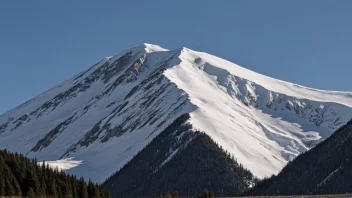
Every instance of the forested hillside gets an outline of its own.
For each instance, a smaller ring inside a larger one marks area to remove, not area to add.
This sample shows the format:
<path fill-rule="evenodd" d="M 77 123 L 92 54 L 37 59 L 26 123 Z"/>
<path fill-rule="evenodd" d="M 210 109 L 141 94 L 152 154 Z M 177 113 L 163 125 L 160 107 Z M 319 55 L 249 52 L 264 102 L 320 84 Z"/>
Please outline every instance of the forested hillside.
<path fill-rule="evenodd" d="M 44 163 L 42 166 L 37 165 L 36 160 L 30 160 L 22 155 L 9 153 L 5 150 L 0 150 L 0 196 L 25 196 L 30 198 L 33 197 L 53 197 L 72 198 L 76 197 L 83 198 L 105 198 L 111 196 L 98 185 L 91 182 L 86 183 L 82 178 L 78 179 L 74 176 L 69 175 L 62 171 L 54 170 Z"/>
<path fill-rule="evenodd" d="M 160 134 L 155 139 L 120 170 L 106 181 L 103 185 L 116 197 L 159 196 L 160 192 L 172 192 L 177 191 L 180 196 L 189 196 L 193 197 L 197 191 L 200 195 L 205 188 L 214 193 L 215 196 L 232 196 L 239 195 L 256 182 L 256 178 L 240 164 L 229 153 L 225 151 L 208 136 L 204 133 L 191 130 L 192 126 L 186 121 L 190 118 L 189 114 L 184 114 L 175 121 Z"/>
<path fill-rule="evenodd" d="M 247 192 L 248 195 L 298 195 L 321 194 L 337 194 L 352 193 L 352 120 L 339 129 L 332 135 L 328 138 L 309 151 L 299 156 L 291 162 L 276 176 L 274 176 L 261 182 L 254 188 Z"/>

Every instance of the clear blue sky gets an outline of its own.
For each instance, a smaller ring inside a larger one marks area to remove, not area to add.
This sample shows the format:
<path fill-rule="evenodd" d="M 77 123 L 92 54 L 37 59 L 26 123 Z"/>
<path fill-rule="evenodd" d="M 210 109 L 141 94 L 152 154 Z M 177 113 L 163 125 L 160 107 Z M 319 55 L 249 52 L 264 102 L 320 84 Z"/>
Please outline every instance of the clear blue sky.
<path fill-rule="evenodd" d="M 104 57 L 115 54 L 125 48 L 145 42 L 159 45 L 169 49 L 184 47 L 207 52 L 224 58 L 257 72 L 287 81 L 315 88 L 334 90 L 352 91 L 352 1 L 348 0 L 299 0 L 295 1 L 269 0 L 236 0 L 210 1 L 204 0 L 152 1 L 138 0 L 131 1 L 93 0 L 57 1 L 37 0 L 33 1 L 0 1 L 0 114 L 37 95 L 88 67 Z"/>

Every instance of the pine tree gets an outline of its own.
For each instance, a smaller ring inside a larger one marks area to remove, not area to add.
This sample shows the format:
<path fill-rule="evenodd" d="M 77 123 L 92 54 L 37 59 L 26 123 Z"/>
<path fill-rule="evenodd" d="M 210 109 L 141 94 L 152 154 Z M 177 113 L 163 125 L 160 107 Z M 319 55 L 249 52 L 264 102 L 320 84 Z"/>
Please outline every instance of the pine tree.
<path fill-rule="evenodd" d="M 5 179 L 2 177 L 0 177 L 0 195 L 5 195 Z M 0 167 L 0 173 L 2 176 L 2 170 Z"/>
<path fill-rule="evenodd" d="M 43 174 L 40 178 L 40 188 L 37 192 L 38 194 L 36 195 L 45 195 L 47 190 L 47 185 L 45 180 L 45 176 Z"/>
<path fill-rule="evenodd" d="M 178 198 L 179 196 L 177 191 L 175 191 L 174 193 L 173 191 L 172 198 Z"/>
<path fill-rule="evenodd" d="M 213 192 L 209 191 L 209 194 L 208 194 L 210 198 L 213 198 L 214 196 Z"/>
<path fill-rule="evenodd" d="M 165 194 L 165 198 L 171 198 L 171 196 L 170 192 L 166 192 Z"/>
<path fill-rule="evenodd" d="M 52 178 L 53 179 L 49 179 L 48 187 L 47 191 L 48 189 L 47 193 L 48 195 L 55 196 L 57 195 L 56 184 L 54 179 Z"/>
<path fill-rule="evenodd" d="M 29 188 L 27 195 L 28 198 L 33 198 L 37 196 L 35 194 L 33 188 Z"/>
<path fill-rule="evenodd" d="M 73 197 L 72 188 L 72 187 L 69 180 L 66 179 L 65 184 L 64 182 L 64 186 L 63 193 L 64 197 L 69 198 Z"/>
<path fill-rule="evenodd" d="M 93 197 L 96 198 L 101 198 L 102 196 L 102 194 L 99 188 L 99 185 L 96 184 L 95 186 L 93 183 Z"/>
<path fill-rule="evenodd" d="M 202 194 L 202 198 L 210 198 L 211 197 L 209 191 L 206 189 L 205 188 Z"/>
<path fill-rule="evenodd" d="M 22 192 L 20 186 L 15 178 L 12 179 L 12 183 L 14 190 L 14 195 L 17 196 L 21 196 L 22 194 Z"/>
<path fill-rule="evenodd" d="M 5 195 L 8 196 L 13 196 L 15 195 L 15 191 L 13 186 L 9 180 L 6 180 L 5 183 Z"/>
<path fill-rule="evenodd" d="M 75 178 L 71 177 L 70 180 L 71 180 L 72 190 L 72 196 L 74 197 L 78 197 L 78 190 L 77 181 L 76 183 L 73 179 Z"/>
<path fill-rule="evenodd" d="M 40 187 L 39 180 L 36 173 L 33 172 L 33 170 L 27 169 L 26 174 L 26 181 L 25 181 L 27 185 L 28 190 L 29 189 L 32 188 L 33 192 L 38 192 L 40 191 Z"/>
<path fill-rule="evenodd" d="M 87 189 L 89 198 L 93 198 L 94 190 L 94 186 L 91 180 L 89 178 Z"/>
<path fill-rule="evenodd" d="M 84 181 L 84 180 L 82 177 L 79 182 L 80 183 L 79 187 L 80 185 L 80 190 L 79 190 L 80 192 L 79 197 L 82 198 L 89 198 L 88 194 L 87 185 Z"/>

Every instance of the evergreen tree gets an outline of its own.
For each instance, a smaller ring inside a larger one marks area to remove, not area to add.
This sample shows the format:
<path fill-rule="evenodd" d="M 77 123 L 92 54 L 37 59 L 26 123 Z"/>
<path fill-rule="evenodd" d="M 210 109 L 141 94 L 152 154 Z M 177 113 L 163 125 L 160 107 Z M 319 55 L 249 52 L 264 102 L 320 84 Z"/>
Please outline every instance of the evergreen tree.
<path fill-rule="evenodd" d="M 209 196 L 209 191 L 206 189 L 204 189 L 202 194 L 202 198 L 208 198 Z"/>
<path fill-rule="evenodd" d="M 40 187 L 39 180 L 36 173 L 33 172 L 34 170 L 27 169 L 25 179 L 26 177 L 25 182 L 26 184 L 28 189 L 32 188 L 33 192 L 38 192 L 40 191 Z M 27 192 L 26 193 L 27 195 Z"/>
<path fill-rule="evenodd" d="M 6 180 L 5 183 L 5 196 L 12 196 L 16 193 L 15 192 L 14 188 L 9 180 Z"/>
<path fill-rule="evenodd" d="M 37 196 L 35 194 L 33 188 L 30 187 L 28 191 L 27 196 L 29 198 L 33 198 Z"/>
<path fill-rule="evenodd" d="M 179 196 L 177 191 L 175 191 L 174 193 L 173 191 L 172 198 L 178 198 Z"/>
<path fill-rule="evenodd" d="M 77 197 L 88 198 L 87 183 L 82 179 L 78 180 L 75 176 L 68 175 L 64 172 L 57 169 L 54 170 L 50 168 L 48 164 L 44 162 L 42 165 L 37 165 L 37 161 L 35 159 L 31 160 L 27 159 L 23 155 L 15 153 L 16 154 L 11 154 L 6 151 L 0 150 L 0 197 L 5 196 L 16 196 L 20 197 L 23 195 L 27 197 L 45 197 L 72 198 Z M 107 198 L 111 195 L 104 190 L 99 185 L 89 182 L 91 197 L 98 198 Z"/>
<path fill-rule="evenodd" d="M 81 178 L 79 182 L 80 189 L 79 192 L 80 192 L 79 195 L 80 198 L 89 198 L 88 193 L 87 184 L 85 183 L 83 178 Z"/>
<path fill-rule="evenodd" d="M 5 179 L 2 177 L 0 177 L 0 195 L 5 195 Z M 2 173 L 1 167 L 0 169 L 0 173 Z"/>
<path fill-rule="evenodd" d="M 48 188 L 47 194 L 52 196 L 57 195 L 56 187 L 56 183 L 54 179 L 49 179 Z"/>
<path fill-rule="evenodd" d="M 210 198 L 213 198 L 214 196 L 213 192 L 211 191 L 209 191 L 209 194 L 208 194 Z"/>
<path fill-rule="evenodd" d="M 78 197 L 78 189 L 77 182 L 74 182 L 73 177 L 71 177 L 70 182 L 71 180 L 72 192 L 72 196 L 74 197 Z"/>
<path fill-rule="evenodd" d="M 17 196 L 21 196 L 22 194 L 22 192 L 20 187 L 18 183 L 15 178 L 12 179 L 12 183 L 14 190 L 14 194 L 13 195 Z"/>
<path fill-rule="evenodd" d="M 165 197 L 163 198 L 171 198 L 171 196 L 170 192 L 166 192 L 165 195 Z"/>

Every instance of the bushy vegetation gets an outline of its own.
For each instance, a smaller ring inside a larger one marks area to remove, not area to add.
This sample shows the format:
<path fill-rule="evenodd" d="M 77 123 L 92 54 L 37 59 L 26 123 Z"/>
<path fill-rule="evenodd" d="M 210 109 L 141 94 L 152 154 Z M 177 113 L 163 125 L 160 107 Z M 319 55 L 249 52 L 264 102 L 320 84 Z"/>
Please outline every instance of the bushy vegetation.
<path fill-rule="evenodd" d="M 76 197 L 83 198 L 103 198 L 110 197 L 109 193 L 105 191 L 98 185 L 91 182 L 86 182 L 82 179 L 78 179 L 74 176 L 69 175 L 62 171 L 54 170 L 44 163 L 40 166 L 34 158 L 32 161 L 20 154 L 12 154 L 5 150 L 0 150 L 0 196 L 24 196 L 29 198 L 34 197 L 39 197 L 46 198 L 44 197 L 72 198 Z"/>

